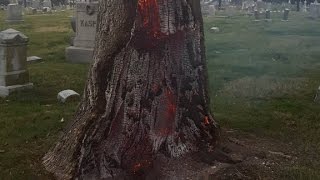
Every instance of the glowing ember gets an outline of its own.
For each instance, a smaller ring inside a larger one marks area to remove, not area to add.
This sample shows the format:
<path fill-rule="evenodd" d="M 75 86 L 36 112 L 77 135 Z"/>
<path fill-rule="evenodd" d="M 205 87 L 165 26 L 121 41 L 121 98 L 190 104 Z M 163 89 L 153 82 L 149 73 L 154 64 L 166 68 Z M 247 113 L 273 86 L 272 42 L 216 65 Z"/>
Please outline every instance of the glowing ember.
<path fill-rule="evenodd" d="M 208 116 L 205 116 L 204 121 L 205 125 L 209 125 L 210 124 Z"/>
<path fill-rule="evenodd" d="M 163 35 L 163 33 L 161 33 L 160 24 L 159 7 L 157 1 L 158 0 L 139 0 L 138 3 L 138 10 L 142 19 L 143 26 L 147 33 L 149 35 L 154 38 L 160 39 Z"/>
<path fill-rule="evenodd" d="M 134 166 L 133 164 L 132 171 L 134 173 L 136 173 L 142 169 L 148 167 L 152 164 L 151 161 L 145 160 L 144 160 L 140 162 L 135 164 Z"/>
<path fill-rule="evenodd" d="M 171 90 L 168 87 L 165 92 L 166 94 L 167 100 L 168 102 L 166 106 L 167 106 L 167 110 L 166 110 L 167 112 L 166 117 L 169 122 L 170 123 L 174 122 L 175 117 L 176 113 L 176 105 L 175 98 L 176 100 L 175 96 Z"/>

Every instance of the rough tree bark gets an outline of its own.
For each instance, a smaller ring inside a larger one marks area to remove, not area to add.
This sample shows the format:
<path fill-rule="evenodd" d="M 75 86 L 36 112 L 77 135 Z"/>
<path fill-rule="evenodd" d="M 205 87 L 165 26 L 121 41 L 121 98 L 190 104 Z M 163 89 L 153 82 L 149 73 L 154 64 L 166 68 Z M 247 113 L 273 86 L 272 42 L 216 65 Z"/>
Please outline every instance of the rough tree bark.
<path fill-rule="evenodd" d="M 47 170 L 53 173 L 60 179 L 102 179 L 116 176 L 121 173 L 134 174 L 152 165 L 155 155 L 160 153 L 169 158 L 182 156 L 195 151 L 206 150 L 215 147 L 217 140 L 217 130 L 215 122 L 209 111 L 209 101 L 207 89 L 207 74 L 204 43 L 203 26 L 199 0 L 101 0 L 98 18 L 98 30 L 93 64 L 90 71 L 83 99 L 73 122 L 69 125 L 58 143 L 44 157 L 44 165 Z"/>

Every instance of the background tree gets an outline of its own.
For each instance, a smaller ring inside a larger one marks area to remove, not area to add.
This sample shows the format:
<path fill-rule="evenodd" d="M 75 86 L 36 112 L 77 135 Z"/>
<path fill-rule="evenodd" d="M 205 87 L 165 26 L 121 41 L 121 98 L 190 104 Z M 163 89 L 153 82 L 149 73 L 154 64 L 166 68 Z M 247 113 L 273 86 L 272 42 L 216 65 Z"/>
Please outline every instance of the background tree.
<path fill-rule="evenodd" d="M 209 111 L 209 101 L 207 89 L 207 73 L 204 42 L 203 24 L 199 0 L 106 0 L 100 2 L 100 6 L 98 18 L 98 28 L 94 56 L 94 62 L 90 71 L 83 99 L 74 120 L 68 127 L 55 147 L 47 153 L 44 159 L 44 164 L 47 170 L 55 174 L 58 178 L 67 179 L 75 178 L 84 179 L 101 179 L 111 177 L 126 173 L 135 174 L 151 167 L 157 154 L 162 154 L 169 158 L 182 156 L 192 152 L 200 151 L 209 151 L 216 146 L 217 138 L 217 129 L 213 118 Z"/>

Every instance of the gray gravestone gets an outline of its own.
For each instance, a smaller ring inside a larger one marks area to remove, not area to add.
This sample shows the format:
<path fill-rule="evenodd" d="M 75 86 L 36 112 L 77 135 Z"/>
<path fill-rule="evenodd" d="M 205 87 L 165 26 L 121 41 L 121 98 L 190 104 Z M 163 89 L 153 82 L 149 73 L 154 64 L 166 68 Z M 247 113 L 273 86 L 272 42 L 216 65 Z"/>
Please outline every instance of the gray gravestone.
<path fill-rule="evenodd" d="M 21 22 L 23 21 L 22 14 L 22 7 L 20 5 L 16 4 L 9 4 L 7 8 L 7 17 L 6 21 L 9 22 Z"/>
<path fill-rule="evenodd" d="M 270 10 L 266 10 L 266 19 L 264 19 L 268 22 L 272 21 L 271 20 L 271 11 Z"/>
<path fill-rule="evenodd" d="M 255 17 L 254 21 L 260 21 L 260 14 L 258 10 L 255 10 L 254 13 L 254 19 Z"/>
<path fill-rule="evenodd" d="M 78 2 L 76 5 L 76 34 L 73 42 L 73 46 L 68 47 L 66 50 L 66 57 L 67 61 L 75 63 L 88 63 L 92 62 L 93 52 L 93 51 L 95 40 L 97 21 L 98 2 L 84 3 L 86 2 Z"/>
<path fill-rule="evenodd" d="M 31 3 L 32 8 L 39 9 L 40 9 L 40 1 L 38 0 L 33 0 Z"/>
<path fill-rule="evenodd" d="M 33 15 L 36 14 L 37 14 L 37 9 L 33 8 L 32 7 L 32 11 L 31 9 Z"/>
<path fill-rule="evenodd" d="M 52 5 L 51 0 L 44 0 L 43 3 L 43 7 L 47 7 L 52 8 Z"/>
<path fill-rule="evenodd" d="M 289 11 L 289 9 L 285 9 L 284 12 L 283 18 L 282 21 L 288 21 Z"/>
<path fill-rule="evenodd" d="M 10 95 L 11 92 L 33 87 L 33 84 L 29 82 L 29 74 L 26 66 L 27 62 L 27 49 L 28 37 L 16 30 L 12 29 L 7 29 L 7 30 L 0 32 L 0 96 L 4 97 Z"/>
<path fill-rule="evenodd" d="M 310 4 L 310 8 L 308 9 L 310 9 L 310 13 L 311 17 L 315 19 L 320 17 L 320 4 L 318 3 L 312 3 L 314 4 Z"/>

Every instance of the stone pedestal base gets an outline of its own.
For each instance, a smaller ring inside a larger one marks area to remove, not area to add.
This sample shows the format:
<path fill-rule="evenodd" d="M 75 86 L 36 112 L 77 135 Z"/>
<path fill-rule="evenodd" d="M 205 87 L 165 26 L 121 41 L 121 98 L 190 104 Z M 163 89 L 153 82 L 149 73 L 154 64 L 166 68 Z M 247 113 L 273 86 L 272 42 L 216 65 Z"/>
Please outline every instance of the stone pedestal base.
<path fill-rule="evenodd" d="M 0 86 L 0 97 L 4 97 L 9 96 L 12 92 L 19 91 L 27 89 L 29 89 L 33 88 L 33 83 L 29 83 L 27 84 L 21 85 L 5 86 Z"/>
<path fill-rule="evenodd" d="M 84 48 L 72 46 L 71 46 L 67 48 L 66 49 L 66 59 L 68 62 L 75 63 L 91 63 L 93 60 L 93 49 L 91 48 Z"/>

